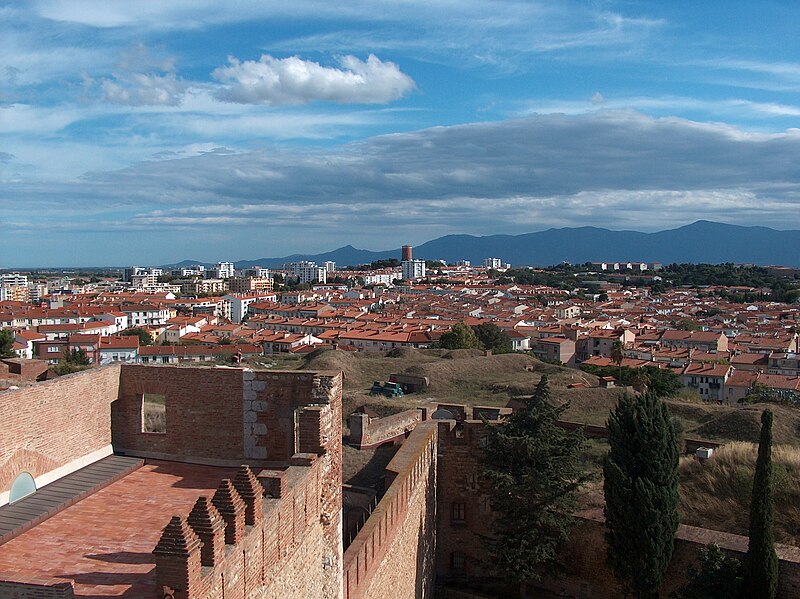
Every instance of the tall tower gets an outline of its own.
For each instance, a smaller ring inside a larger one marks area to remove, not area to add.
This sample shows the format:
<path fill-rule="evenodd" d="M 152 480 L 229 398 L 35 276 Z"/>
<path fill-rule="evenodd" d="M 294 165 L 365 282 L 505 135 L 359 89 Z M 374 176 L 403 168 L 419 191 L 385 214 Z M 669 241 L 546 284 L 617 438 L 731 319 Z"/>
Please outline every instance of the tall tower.
<path fill-rule="evenodd" d="M 410 261 L 413 259 L 412 254 L 412 246 L 408 245 L 404 245 L 403 247 L 402 245 L 402 261 Z"/>

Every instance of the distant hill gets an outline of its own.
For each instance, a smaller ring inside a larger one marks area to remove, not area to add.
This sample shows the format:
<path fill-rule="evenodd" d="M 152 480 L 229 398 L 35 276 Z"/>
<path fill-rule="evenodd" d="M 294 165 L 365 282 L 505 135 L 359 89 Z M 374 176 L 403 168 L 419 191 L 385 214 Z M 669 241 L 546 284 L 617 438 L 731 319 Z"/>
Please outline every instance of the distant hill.
<path fill-rule="evenodd" d="M 800 266 L 800 231 L 780 231 L 765 227 L 748 227 L 704 221 L 698 221 L 690 225 L 654 233 L 644 233 L 633 231 L 616 231 L 593 227 L 563 228 L 518 235 L 493 235 L 489 236 L 447 235 L 414 247 L 414 258 L 452 261 L 464 259 L 479 265 L 484 258 L 496 257 L 516 265 L 546 266 L 566 261 L 573 263 L 620 260 L 669 263 L 721 263 L 726 262 L 771 265 Z M 237 268 L 255 265 L 275 268 L 292 261 L 311 260 L 320 263 L 331 259 L 341 266 L 363 264 L 380 259 L 400 257 L 400 248 L 383 251 L 360 250 L 349 245 L 323 254 L 303 254 L 236 262 Z"/>

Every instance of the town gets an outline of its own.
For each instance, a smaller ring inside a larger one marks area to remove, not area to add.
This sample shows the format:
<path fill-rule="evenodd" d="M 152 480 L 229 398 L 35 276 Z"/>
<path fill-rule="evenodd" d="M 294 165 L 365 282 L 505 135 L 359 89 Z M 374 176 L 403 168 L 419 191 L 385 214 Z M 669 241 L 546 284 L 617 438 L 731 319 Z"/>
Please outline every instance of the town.
<path fill-rule="evenodd" d="M 514 269 L 500 258 L 486 258 L 481 265 L 414 259 L 411 246 L 404 246 L 399 260 L 342 270 L 334 263 L 296 262 L 276 271 L 258 267 L 235 269 L 233 262 L 220 262 L 214 267 L 199 265 L 174 269 L 131 267 L 113 276 L 24 273 L 0 273 L 0 323 L 9 341 L 0 378 L 8 387 L 51 375 L 80 352 L 84 367 L 112 363 L 241 363 L 276 355 L 303 355 L 324 347 L 357 352 L 386 352 L 396 348 L 438 348 L 441 337 L 459 323 L 470 327 L 489 322 L 499 328 L 508 344 L 501 351 L 527 352 L 544 361 L 574 368 L 602 369 L 655 367 L 676 373 L 685 388 L 707 401 L 737 405 L 758 387 L 787 401 L 800 403 L 800 270 L 780 267 L 729 266 L 744 273 L 755 272 L 774 286 L 715 285 L 714 272 L 698 284 L 681 284 L 680 273 L 667 270 L 660 263 L 602 262 L 538 269 Z M 22 377 L 13 357 L 36 361 Z M 539 279 L 550 284 L 516 283 Z M 609 376 L 605 384 L 621 384 Z"/>

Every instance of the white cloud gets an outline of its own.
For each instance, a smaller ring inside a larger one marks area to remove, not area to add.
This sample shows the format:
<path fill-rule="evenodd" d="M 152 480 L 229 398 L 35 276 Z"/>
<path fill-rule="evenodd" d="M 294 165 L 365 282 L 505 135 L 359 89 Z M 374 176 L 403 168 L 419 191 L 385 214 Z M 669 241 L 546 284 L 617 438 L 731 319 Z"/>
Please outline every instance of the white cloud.
<path fill-rule="evenodd" d="M 264 53 L 258 61 L 240 61 L 233 57 L 229 58 L 229 66 L 217 68 L 211 75 L 225 86 L 215 94 L 219 99 L 235 103 L 276 105 L 303 104 L 316 100 L 344 103 L 386 103 L 400 98 L 415 87 L 414 81 L 391 62 L 383 62 L 371 53 L 365 62 L 352 55 L 341 57 L 340 62 L 341 68 L 325 67 L 316 62 L 304 60 L 296 56 L 280 59 Z"/>
<path fill-rule="evenodd" d="M 187 85 L 172 72 L 164 75 L 137 73 L 115 74 L 114 79 L 104 79 L 100 84 L 104 99 L 110 103 L 138 106 L 174 106 L 179 105 Z"/>

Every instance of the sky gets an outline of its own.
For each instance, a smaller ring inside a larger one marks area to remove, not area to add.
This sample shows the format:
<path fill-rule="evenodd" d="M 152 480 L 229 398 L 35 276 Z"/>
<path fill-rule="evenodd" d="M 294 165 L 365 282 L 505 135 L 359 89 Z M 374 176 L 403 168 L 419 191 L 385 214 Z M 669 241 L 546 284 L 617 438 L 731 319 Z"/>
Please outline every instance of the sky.
<path fill-rule="evenodd" d="M 674 228 L 699 220 L 800 230 L 800 2 L 784 2 L 427 0 L 270 1 L 154 0 L 35 0 L 0 3 L 0 267 L 137 265 L 162 264 L 188 259 L 210 262 L 324 252 L 347 244 L 378 251 L 452 234 L 518 234 L 551 228 L 589 226 L 646 231 Z"/>

